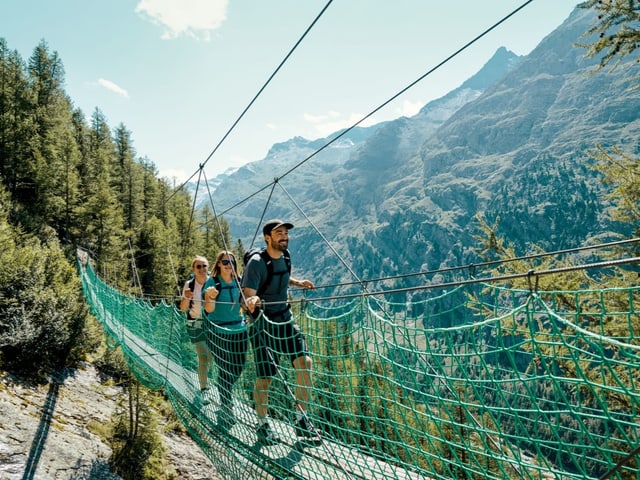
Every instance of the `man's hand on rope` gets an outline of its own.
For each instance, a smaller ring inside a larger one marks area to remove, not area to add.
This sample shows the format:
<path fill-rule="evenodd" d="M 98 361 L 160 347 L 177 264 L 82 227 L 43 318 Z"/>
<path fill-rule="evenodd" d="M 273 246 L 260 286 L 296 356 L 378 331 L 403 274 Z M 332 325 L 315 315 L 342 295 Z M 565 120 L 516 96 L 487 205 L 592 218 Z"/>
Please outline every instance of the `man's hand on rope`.
<path fill-rule="evenodd" d="M 315 289 L 315 286 L 313 282 L 309 280 L 305 279 L 301 280 L 291 278 L 289 283 L 293 286 L 303 289 Z"/>
<path fill-rule="evenodd" d="M 257 319 L 260 313 L 261 303 L 261 298 L 256 295 L 245 298 L 245 303 L 246 309 L 253 320 Z"/>

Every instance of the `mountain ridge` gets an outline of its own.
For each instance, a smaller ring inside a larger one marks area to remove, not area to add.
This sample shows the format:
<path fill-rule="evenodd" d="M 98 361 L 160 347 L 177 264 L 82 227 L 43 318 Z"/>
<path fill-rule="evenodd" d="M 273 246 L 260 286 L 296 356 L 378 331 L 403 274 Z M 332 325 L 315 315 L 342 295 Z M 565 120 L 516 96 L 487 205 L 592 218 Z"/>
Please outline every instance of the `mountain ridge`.
<path fill-rule="evenodd" d="M 345 133 L 344 129 L 323 138 L 312 140 L 296 137 L 273 146 L 264 159 L 244 165 L 234 173 L 221 179 L 217 177 L 211 180 L 224 191 L 234 191 L 233 201 L 237 200 L 237 194 L 250 194 L 264 186 L 264 181 L 273 179 L 273 172 L 287 171 L 337 137 L 341 137 L 315 156 L 314 161 L 305 164 L 306 173 L 297 171 L 291 174 L 294 185 L 301 185 L 308 181 L 328 173 L 347 178 L 346 183 L 338 181 L 323 185 L 314 185 L 314 189 L 309 191 L 312 201 L 344 194 L 353 189 L 350 178 L 354 170 L 359 170 L 361 162 L 367 162 L 366 152 L 357 153 L 368 141 L 375 148 L 375 142 L 383 142 L 400 130 L 402 138 L 394 138 L 394 153 L 389 164 L 391 168 L 407 155 L 457 109 L 478 96 L 482 91 L 469 87 L 474 85 L 481 86 L 488 84 L 487 78 L 499 78 L 521 58 L 501 47 L 477 73 L 461 85 L 444 96 L 426 104 L 413 118 L 401 117 L 395 120 L 380 123 L 370 127 L 355 127 Z M 223 195 L 214 195 L 214 200 L 230 225 L 233 236 L 241 239 L 246 245 L 253 241 L 245 235 L 255 230 L 256 216 L 250 213 L 255 210 L 262 211 L 263 200 L 254 201 L 251 207 L 244 206 L 239 212 L 226 211 L 234 202 Z M 276 208 L 269 216 L 276 216 L 289 214 Z M 206 199 L 201 199 L 198 204 L 203 205 Z"/>
<path fill-rule="evenodd" d="M 261 217 L 284 217 L 296 224 L 291 247 L 297 269 L 308 275 L 332 281 L 357 280 L 416 271 L 420 267 L 433 268 L 477 262 L 473 252 L 476 215 L 485 215 L 491 222 L 500 219 L 497 233 L 506 237 L 520 253 L 535 243 L 544 248 L 557 249 L 580 245 L 595 234 L 601 236 L 613 230 L 624 235 L 625 226 L 614 225 L 602 216 L 608 206 L 604 188 L 589 153 L 597 145 L 627 144 L 638 150 L 640 94 L 623 86 L 624 71 L 593 73 L 599 58 L 585 59 L 584 50 L 575 46 L 596 16 L 589 10 L 577 9 L 526 57 L 502 60 L 504 72 L 493 72 L 493 81 L 471 79 L 443 97 L 427 104 L 414 118 L 403 117 L 369 129 L 361 142 L 343 149 L 329 147 L 316 154 L 310 142 L 283 143 L 268 156 L 223 181 L 222 190 L 244 198 L 263 189 L 237 209 L 223 212 L 233 235 L 246 245 L 263 240 L 246 236 L 255 231 Z M 231 206 L 231 198 L 213 198 L 223 209 Z M 291 173 L 292 167 L 313 154 L 313 160 Z M 466 89 L 475 82 L 486 87 L 482 92 Z M 280 170 L 290 173 L 266 185 Z M 406 281 L 398 281 L 395 286 L 406 286 Z M 507 53 L 499 49 L 494 58 Z"/>

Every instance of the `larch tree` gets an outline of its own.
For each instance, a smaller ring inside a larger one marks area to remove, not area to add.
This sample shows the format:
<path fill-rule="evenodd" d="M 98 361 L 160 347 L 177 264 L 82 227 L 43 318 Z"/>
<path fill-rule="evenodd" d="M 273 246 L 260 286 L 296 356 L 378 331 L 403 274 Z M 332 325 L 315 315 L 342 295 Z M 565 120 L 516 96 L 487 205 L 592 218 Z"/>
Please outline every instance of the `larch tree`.
<path fill-rule="evenodd" d="M 602 55 L 600 62 L 600 69 L 610 65 L 615 67 L 623 63 L 636 49 L 640 41 L 640 3 L 636 0 L 589 0 L 578 5 L 582 8 L 590 8 L 596 11 L 598 20 L 594 26 L 585 33 L 585 37 L 597 36 L 596 40 L 581 46 L 587 47 L 587 57 Z M 639 64 L 640 58 L 636 57 L 630 63 Z"/>
<path fill-rule="evenodd" d="M 636 50 L 640 43 L 640 0 L 590 0 L 581 4 L 580 8 L 593 8 L 597 13 L 597 23 L 583 35 L 590 38 L 597 37 L 592 42 L 579 45 L 586 49 L 586 55 L 591 57 L 601 55 L 599 68 L 627 68 L 629 72 L 628 79 L 630 89 L 640 89 L 640 56 Z M 614 205 L 611 213 L 612 219 L 632 225 L 636 235 L 640 235 L 640 162 L 638 158 L 640 154 L 640 140 L 634 145 L 606 147 L 597 144 L 592 155 L 598 162 L 596 168 L 604 174 L 604 183 L 611 186 L 612 190 L 609 195 Z M 629 281 L 638 273 L 624 271 L 625 281 Z M 639 253 L 640 249 L 636 245 L 633 249 L 635 254 Z"/>

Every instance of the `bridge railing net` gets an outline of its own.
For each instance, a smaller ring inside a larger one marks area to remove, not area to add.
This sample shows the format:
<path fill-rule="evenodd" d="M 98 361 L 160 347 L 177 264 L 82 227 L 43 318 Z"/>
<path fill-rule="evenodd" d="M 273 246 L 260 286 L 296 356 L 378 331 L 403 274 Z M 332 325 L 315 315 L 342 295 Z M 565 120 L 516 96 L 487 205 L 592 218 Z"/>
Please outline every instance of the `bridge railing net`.
<path fill-rule="evenodd" d="M 484 284 L 465 285 L 440 294 L 432 292 L 399 304 L 377 297 L 364 297 L 332 305 L 307 299 L 294 305 L 294 316 L 304 333 L 313 359 L 313 389 L 308 412 L 310 421 L 323 434 L 324 444 L 295 456 L 257 448 L 252 400 L 255 369 L 251 347 L 241 376 L 233 391 L 236 426 L 221 431 L 215 414 L 216 402 L 203 408 L 197 404 L 197 357 L 186 331 L 184 315 L 171 304 L 150 302 L 125 296 L 103 283 L 86 264 L 81 266 L 85 296 L 94 315 L 101 320 L 110 340 L 121 347 L 134 374 L 150 389 L 164 389 L 189 432 L 220 471 L 233 475 L 281 478 L 599 478 L 640 479 L 636 449 L 640 441 L 640 324 L 638 287 L 570 292 L 538 292 L 500 288 Z M 296 447 L 293 429 L 296 377 L 289 363 L 283 360 L 271 388 L 270 417 L 285 446 Z"/>

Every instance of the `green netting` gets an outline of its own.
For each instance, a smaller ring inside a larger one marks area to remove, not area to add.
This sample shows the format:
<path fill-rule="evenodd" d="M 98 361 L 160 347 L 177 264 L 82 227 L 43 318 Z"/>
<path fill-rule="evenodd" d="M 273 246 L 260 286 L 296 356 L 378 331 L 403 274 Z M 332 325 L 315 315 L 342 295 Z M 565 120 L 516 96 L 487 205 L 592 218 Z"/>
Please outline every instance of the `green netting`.
<path fill-rule="evenodd" d="M 638 287 L 571 292 L 534 292 L 501 288 L 484 284 L 466 285 L 430 298 L 401 304 L 367 297 L 330 305 L 307 299 L 294 307 L 296 320 L 305 334 L 313 359 L 313 388 L 309 417 L 325 438 L 322 445 L 311 449 L 297 442 L 293 427 L 295 373 L 285 361 L 271 387 L 270 415 L 274 429 L 284 441 L 280 446 L 262 447 L 257 441 L 252 396 L 255 368 L 251 348 L 242 375 L 233 390 L 233 411 L 238 422 L 230 428 L 218 423 L 219 400 L 214 389 L 211 405 L 198 405 L 197 356 L 185 329 L 185 317 L 172 305 L 151 303 L 123 295 L 100 280 L 88 265 L 80 265 L 86 299 L 94 315 L 103 323 L 109 337 L 120 346 L 134 374 L 150 389 L 164 389 L 185 427 L 222 474 L 231 478 L 377 479 L 430 478 L 499 479 L 510 478 L 542 479 L 601 478 L 640 479 L 637 454 L 640 431 L 640 318 L 636 309 L 640 292 Z M 217 374 L 215 367 L 211 373 L 213 385 Z"/>

